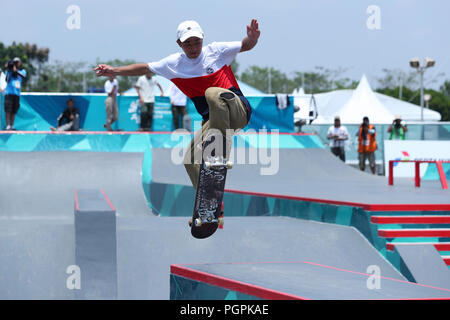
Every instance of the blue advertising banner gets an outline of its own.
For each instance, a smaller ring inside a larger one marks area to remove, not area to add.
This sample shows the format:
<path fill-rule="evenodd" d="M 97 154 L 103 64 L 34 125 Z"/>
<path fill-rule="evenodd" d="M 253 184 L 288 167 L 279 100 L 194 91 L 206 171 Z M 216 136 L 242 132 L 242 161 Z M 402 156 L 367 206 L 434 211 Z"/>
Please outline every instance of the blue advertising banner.
<path fill-rule="evenodd" d="M 26 131 L 48 131 L 51 126 L 57 127 L 57 119 L 66 107 L 66 103 L 69 98 L 73 99 L 76 107 L 80 109 L 80 129 L 87 131 L 105 131 L 104 125 L 106 119 L 105 102 L 106 94 L 65 94 L 23 93 L 20 100 L 20 108 L 15 121 L 15 129 Z M 290 97 L 291 105 L 283 110 L 277 108 L 275 95 L 271 96 L 247 97 L 253 110 L 250 122 L 244 130 L 256 130 L 265 129 L 269 131 L 274 129 L 280 132 L 294 132 L 292 97 Z M 137 96 L 118 96 L 119 120 L 111 126 L 116 130 L 137 131 L 140 125 L 140 104 Z M 152 131 L 174 131 L 171 105 L 168 97 L 155 96 Z M 188 99 L 187 110 L 191 120 L 191 130 L 197 130 L 201 125 L 201 118 L 191 100 Z M 3 109 L 1 115 L 1 129 L 6 129 Z"/>

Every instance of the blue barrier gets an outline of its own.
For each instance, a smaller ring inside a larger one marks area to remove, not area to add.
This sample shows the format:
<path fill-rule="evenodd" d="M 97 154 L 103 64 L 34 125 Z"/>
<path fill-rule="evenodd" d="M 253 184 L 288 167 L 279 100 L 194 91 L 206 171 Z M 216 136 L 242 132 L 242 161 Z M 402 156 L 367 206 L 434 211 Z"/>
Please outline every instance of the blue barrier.
<path fill-rule="evenodd" d="M 57 127 L 57 118 L 66 107 L 66 101 L 71 97 L 74 101 L 76 106 L 80 111 L 80 127 L 87 131 L 105 131 L 104 125 L 106 118 L 105 104 L 106 94 L 74 94 L 66 93 L 62 94 L 24 93 L 21 97 L 21 106 L 15 120 L 15 129 L 26 131 L 48 131 L 50 126 Z M 260 97 L 247 97 L 253 109 L 251 121 L 244 130 L 276 129 L 282 132 L 294 132 L 292 97 L 290 97 L 291 106 L 280 111 L 276 106 L 276 96 L 262 96 Z M 121 129 L 125 131 L 137 131 L 140 123 L 140 108 L 138 96 L 118 96 L 119 117 L 117 122 L 113 124 L 113 129 Z M 171 106 L 169 98 L 157 96 L 155 101 L 152 131 L 174 131 Z M 188 100 L 187 109 L 192 121 L 191 130 L 199 130 L 201 118 L 197 112 L 191 100 Z M 2 129 L 6 128 L 5 119 L 2 105 L 1 116 Z"/>

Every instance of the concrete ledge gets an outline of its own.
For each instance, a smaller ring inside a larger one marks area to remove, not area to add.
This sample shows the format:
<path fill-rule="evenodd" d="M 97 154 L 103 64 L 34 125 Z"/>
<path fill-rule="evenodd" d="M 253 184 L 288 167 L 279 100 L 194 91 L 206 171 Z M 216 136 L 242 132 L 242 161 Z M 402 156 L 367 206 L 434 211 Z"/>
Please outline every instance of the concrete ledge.
<path fill-rule="evenodd" d="M 76 265 L 79 266 L 81 274 L 81 289 L 76 291 L 76 297 L 79 299 L 117 299 L 117 264 L 116 241 L 116 211 L 103 190 L 83 189 L 75 191 L 75 256 Z"/>

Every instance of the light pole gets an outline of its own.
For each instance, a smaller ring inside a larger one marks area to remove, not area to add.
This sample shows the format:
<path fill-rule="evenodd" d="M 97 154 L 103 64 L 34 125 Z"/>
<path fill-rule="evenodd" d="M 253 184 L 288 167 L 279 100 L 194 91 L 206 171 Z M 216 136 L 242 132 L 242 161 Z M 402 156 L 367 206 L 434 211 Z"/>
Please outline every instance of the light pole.
<path fill-rule="evenodd" d="M 414 58 L 410 60 L 410 66 L 418 71 L 420 75 L 420 96 L 421 116 L 421 121 L 424 121 L 423 115 L 424 101 L 424 88 L 423 83 L 424 77 L 424 73 L 427 68 L 432 67 L 435 65 L 435 60 L 434 60 L 430 58 L 425 58 L 425 65 L 420 67 L 420 63 L 418 58 Z"/>
<path fill-rule="evenodd" d="M 271 94 L 272 92 L 271 74 L 271 67 L 269 67 L 268 70 L 268 93 Z"/>

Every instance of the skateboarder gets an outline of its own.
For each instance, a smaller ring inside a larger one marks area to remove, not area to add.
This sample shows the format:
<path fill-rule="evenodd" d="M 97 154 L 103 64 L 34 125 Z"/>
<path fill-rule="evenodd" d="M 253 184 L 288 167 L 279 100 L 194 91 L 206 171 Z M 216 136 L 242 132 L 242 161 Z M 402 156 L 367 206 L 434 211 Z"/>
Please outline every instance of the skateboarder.
<path fill-rule="evenodd" d="M 143 75 L 149 70 L 170 80 L 185 94 L 193 101 L 197 110 L 202 117 L 202 129 L 196 133 L 187 151 L 184 163 L 188 174 L 195 189 L 197 189 L 198 178 L 202 155 L 202 138 L 206 141 L 212 134 L 212 129 L 218 129 L 227 140 L 225 157 L 228 157 L 231 146 L 232 137 L 226 136 L 226 129 L 240 130 L 248 124 L 251 114 L 251 107 L 247 99 L 243 96 L 230 66 L 232 62 L 238 53 L 251 50 L 257 43 L 260 33 L 257 20 L 253 19 L 247 27 L 247 35 L 242 41 L 228 42 L 214 42 L 203 47 L 204 32 L 196 21 L 185 21 L 179 24 L 177 31 L 177 43 L 183 52 L 173 54 L 159 61 L 146 64 L 142 63 L 119 67 L 113 67 L 103 64 L 98 65 L 94 70 L 98 76 L 136 76 Z"/>

